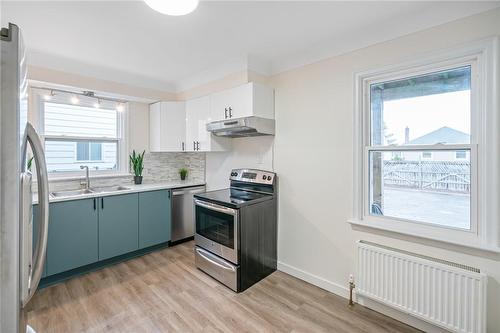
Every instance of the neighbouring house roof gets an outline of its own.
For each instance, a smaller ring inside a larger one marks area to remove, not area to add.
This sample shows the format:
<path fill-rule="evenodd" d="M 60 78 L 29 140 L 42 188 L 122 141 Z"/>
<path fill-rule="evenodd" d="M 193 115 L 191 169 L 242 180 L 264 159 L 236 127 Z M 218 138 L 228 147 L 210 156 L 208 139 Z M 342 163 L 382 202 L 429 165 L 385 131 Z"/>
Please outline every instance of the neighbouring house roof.
<path fill-rule="evenodd" d="M 410 141 L 409 140 L 409 144 L 427 144 L 446 143 L 450 144 L 463 143 L 470 143 L 470 135 L 466 133 L 459 131 L 449 127 L 441 127 L 441 128 L 417 138 Z"/>

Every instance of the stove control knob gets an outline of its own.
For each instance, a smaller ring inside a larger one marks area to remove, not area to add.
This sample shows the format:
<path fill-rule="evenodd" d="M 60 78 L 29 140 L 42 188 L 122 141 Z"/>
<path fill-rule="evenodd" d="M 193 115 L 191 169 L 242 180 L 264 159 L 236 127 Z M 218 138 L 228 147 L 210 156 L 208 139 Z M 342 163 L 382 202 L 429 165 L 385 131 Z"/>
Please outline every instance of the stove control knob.
<path fill-rule="evenodd" d="M 267 180 L 270 181 L 272 179 L 271 176 L 267 176 Z"/>
<path fill-rule="evenodd" d="M 266 180 L 266 175 L 263 175 L 263 180 Z"/>

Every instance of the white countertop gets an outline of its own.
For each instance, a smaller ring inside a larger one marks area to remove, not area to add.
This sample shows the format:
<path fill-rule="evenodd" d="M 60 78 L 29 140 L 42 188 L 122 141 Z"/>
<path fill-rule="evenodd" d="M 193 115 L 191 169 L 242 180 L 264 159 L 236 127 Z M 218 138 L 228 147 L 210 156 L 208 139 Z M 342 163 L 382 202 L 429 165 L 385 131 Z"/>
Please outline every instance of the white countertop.
<path fill-rule="evenodd" d="M 73 196 L 58 197 L 54 197 L 51 195 L 49 195 L 49 203 L 67 201 L 85 199 L 97 197 L 103 197 L 108 196 L 151 191 L 155 190 L 170 189 L 197 186 L 202 186 L 206 184 L 205 182 L 181 181 L 171 182 L 149 183 L 138 185 L 132 184 L 120 185 L 127 188 L 126 190 L 115 191 L 111 192 L 96 192 L 92 193 Z M 33 198 L 33 204 L 38 204 L 38 197 L 37 193 L 34 193 Z"/>

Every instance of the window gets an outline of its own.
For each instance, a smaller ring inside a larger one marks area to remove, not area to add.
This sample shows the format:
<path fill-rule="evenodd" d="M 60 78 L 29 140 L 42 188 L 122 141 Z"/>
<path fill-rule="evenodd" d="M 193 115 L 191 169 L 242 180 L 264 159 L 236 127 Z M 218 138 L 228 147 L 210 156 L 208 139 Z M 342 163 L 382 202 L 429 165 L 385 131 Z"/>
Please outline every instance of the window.
<path fill-rule="evenodd" d="M 449 144 L 459 145 L 464 149 L 470 149 L 470 129 L 471 107 L 470 92 L 471 66 L 454 68 L 370 84 L 371 145 L 368 152 L 370 179 L 369 185 L 371 214 L 387 216 L 419 222 L 469 230 L 471 226 L 470 219 L 470 164 L 456 163 L 453 158 L 458 150 L 442 150 L 436 151 L 434 145 L 439 144 L 445 146 Z M 405 160 L 394 161 L 390 158 L 396 151 L 404 154 Z M 397 149 L 391 148 L 395 145 L 399 145 Z"/>
<path fill-rule="evenodd" d="M 76 142 L 76 161 L 102 161 L 102 143 L 88 142 Z"/>
<path fill-rule="evenodd" d="M 494 115 L 495 85 L 491 78 L 498 78 L 494 68 L 496 39 L 480 42 L 456 51 L 446 52 L 422 60 L 356 75 L 355 161 L 356 171 L 354 198 L 354 218 L 349 221 L 354 224 L 474 247 L 500 250 L 498 217 L 496 210 L 498 194 L 496 183 L 499 179 L 495 168 L 487 167 L 491 163 L 497 165 L 494 158 L 487 152 L 498 152 L 498 144 L 494 139 L 498 130 Z"/>
<path fill-rule="evenodd" d="M 428 151 L 424 151 L 423 153 L 422 151 L 421 157 L 422 155 L 422 159 L 432 159 L 432 152 Z"/>
<path fill-rule="evenodd" d="M 462 160 L 466 159 L 467 157 L 467 151 L 463 150 L 459 151 L 456 151 L 455 155 L 455 159 Z"/>
<path fill-rule="evenodd" d="M 45 141 L 45 150 L 48 172 L 53 173 L 66 173 L 74 171 L 80 172 L 80 165 L 86 165 L 92 169 L 105 172 L 125 171 L 127 167 L 126 162 L 120 163 L 120 156 L 126 155 L 121 152 L 124 148 L 124 141 L 122 136 L 124 125 L 124 115 L 117 110 L 115 102 L 101 100 L 98 104 L 93 105 L 95 99 L 82 97 L 78 100 L 78 104 L 72 104 L 75 100 L 71 94 L 58 93 L 51 96 L 50 100 L 40 98 L 41 116 Z"/>

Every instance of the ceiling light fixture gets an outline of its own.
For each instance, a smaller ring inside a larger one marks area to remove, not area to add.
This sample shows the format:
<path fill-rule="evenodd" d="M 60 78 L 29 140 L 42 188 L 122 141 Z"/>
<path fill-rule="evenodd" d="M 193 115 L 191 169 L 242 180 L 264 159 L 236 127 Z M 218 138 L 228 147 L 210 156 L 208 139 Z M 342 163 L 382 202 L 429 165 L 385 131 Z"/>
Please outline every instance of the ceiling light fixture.
<path fill-rule="evenodd" d="M 198 6 L 199 0 L 143 0 L 147 5 L 153 9 L 163 14 L 174 16 L 179 16 L 188 14 L 195 10 Z"/>

